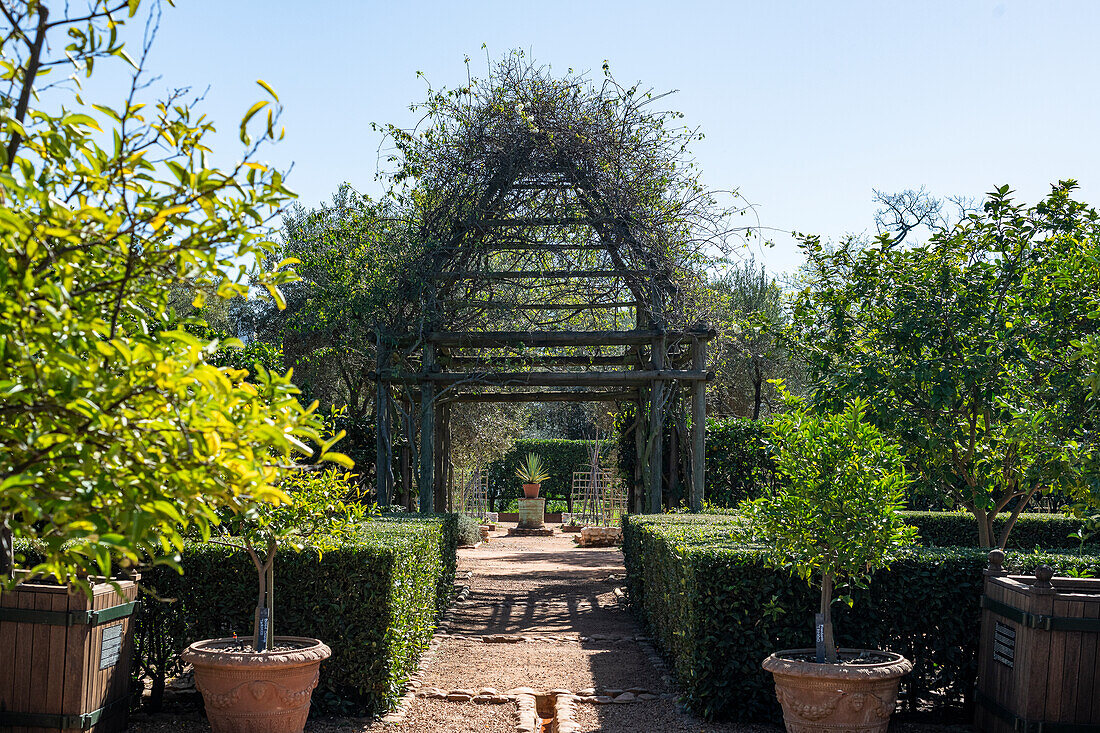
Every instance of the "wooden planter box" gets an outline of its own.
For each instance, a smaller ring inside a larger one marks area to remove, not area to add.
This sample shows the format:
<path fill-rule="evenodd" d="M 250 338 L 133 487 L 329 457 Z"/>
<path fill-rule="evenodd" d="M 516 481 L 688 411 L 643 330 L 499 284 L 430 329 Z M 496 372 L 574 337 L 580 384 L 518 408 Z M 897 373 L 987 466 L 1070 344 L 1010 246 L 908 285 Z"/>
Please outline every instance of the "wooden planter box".
<path fill-rule="evenodd" d="M 997 733 L 1053 731 L 1060 733 L 1083 733 L 1100 729 L 1100 579 L 1055 578 L 1050 568 L 1042 565 L 1033 576 L 1008 575 L 1002 571 L 1003 553 L 996 550 L 990 554 L 990 567 L 986 572 L 979 657 L 975 723 L 976 730 Z"/>
<path fill-rule="evenodd" d="M 132 613 L 136 605 L 137 585 L 129 580 L 113 584 L 96 583 L 92 598 L 79 591 L 71 593 L 65 587 L 24 583 L 11 592 L 0 593 L 0 730 L 27 733 L 92 731 L 96 733 L 114 733 L 126 729 L 130 696 L 130 661 L 133 645 Z"/>

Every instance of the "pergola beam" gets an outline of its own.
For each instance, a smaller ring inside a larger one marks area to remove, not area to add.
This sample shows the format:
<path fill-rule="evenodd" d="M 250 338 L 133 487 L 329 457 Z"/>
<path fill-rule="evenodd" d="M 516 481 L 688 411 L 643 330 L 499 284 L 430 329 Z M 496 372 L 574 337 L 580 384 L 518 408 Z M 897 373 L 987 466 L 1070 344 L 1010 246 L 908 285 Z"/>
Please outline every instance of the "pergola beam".
<path fill-rule="evenodd" d="M 637 357 L 633 354 L 621 355 L 519 355 L 497 356 L 441 356 L 437 361 L 442 365 L 448 367 L 472 367 L 478 371 L 487 371 L 504 367 L 525 366 L 552 366 L 556 367 L 575 366 L 616 366 L 636 363 Z"/>
<path fill-rule="evenodd" d="M 589 279 L 635 277 L 645 277 L 653 275 L 650 271 L 632 269 L 628 270 L 610 269 L 575 270 L 558 270 L 495 271 L 469 271 L 441 272 L 434 276 L 440 279 L 455 280 L 511 280 L 534 279 L 563 279 L 580 278 Z"/>
<path fill-rule="evenodd" d="M 630 371 L 544 372 L 435 372 L 424 374 L 404 373 L 381 376 L 384 381 L 407 384 L 455 385 L 460 384 L 514 386 L 554 386 L 565 387 L 641 385 L 651 382 L 680 381 L 691 382 L 713 380 L 713 373 L 693 370 L 659 370 L 651 369 Z"/>
<path fill-rule="evenodd" d="M 631 401 L 637 399 L 638 393 L 634 390 L 608 390 L 610 391 L 558 392 L 522 392 L 470 393 L 441 398 L 439 402 L 460 403 L 487 403 L 510 402 L 538 403 L 543 402 L 612 402 Z"/>
<path fill-rule="evenodd" d="M 427 340 L 437 346 L 463 348 L 499 348 L 511 346 L 546 347 L 599 346 L 633 346 L 649 344 L 661 333 L 655 330 L 637 329 L 626 331 L 600 331 L 578 332 L 534 331 L 439 332 L 433 332 L 427 335 Z M 669 341 L 676 341 L 688 335 L 705 340 L 713 337 L 714 330 L 702 332 L 686 331 L 668 331 L 665 335 Z"/>
<path fill-rule="evenodd" d="M 626 308 L 639 306 L 633 301 L 594 303 L 535 303 L 529 304 L 505 303 L 493 301 L 459 300 L 451 301 L 448 305 L 467 307 L 477 307 L 495 310 L 528 310 L 545 311 L 568 310 L 604 309 Z"/>

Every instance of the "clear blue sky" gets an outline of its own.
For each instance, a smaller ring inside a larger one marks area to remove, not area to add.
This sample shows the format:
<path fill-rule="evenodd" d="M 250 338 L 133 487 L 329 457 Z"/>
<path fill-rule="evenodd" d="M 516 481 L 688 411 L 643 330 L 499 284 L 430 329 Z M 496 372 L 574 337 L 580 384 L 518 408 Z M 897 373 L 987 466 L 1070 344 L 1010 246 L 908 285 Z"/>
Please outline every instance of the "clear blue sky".
<path fill-rule="evenodd" d="M 345 179 L 364 192 L 377 194 L 378 138 L 369 122 L 413 123 L 408 104 L 423 98 L 427 85 L 415 75 L 421 70 L 434 85 L 455 85 L 465 80 L 464 55 L 472 56 L 475 72 L 486 70 L 484 43 L 494 59 L 514 47 L 557 69 L 599 70 L 606 58 L 618 80 L 678 91 L 670 103 L 707 134 L 695 151 L 709 187 L 736 188 L 757 206 L 762 225 L 835 237 L 873 229 L 872 188 L 895 190 L 925 186 L 937 194 L 976 196 L 1006 182 L 1031 202 L 1059 178 L 1078 178 L 1084 199 L 1100 205 L 1100 45 L 1100 2 L 1030 2 L 1002 0 L 931 2 L 521 2 L 317 2 L 178 0 L 179 7 L 167 9 L 150 67 L 163 78 L 159 85 L 210 87 L 204 109 L 219 123 L 230 148 L 241 113 L 262 94 L 253 81 L 262 77 L 277 89 L 285 106 L 286 140 L 265 156 L 280 167 L 295 163 L 290 183 L 307 206 L 328 198 Z M 771 270 L 792 270 L 801 260 L 790 238 L 777 235 L 777 246 L 762 255 Z"/>

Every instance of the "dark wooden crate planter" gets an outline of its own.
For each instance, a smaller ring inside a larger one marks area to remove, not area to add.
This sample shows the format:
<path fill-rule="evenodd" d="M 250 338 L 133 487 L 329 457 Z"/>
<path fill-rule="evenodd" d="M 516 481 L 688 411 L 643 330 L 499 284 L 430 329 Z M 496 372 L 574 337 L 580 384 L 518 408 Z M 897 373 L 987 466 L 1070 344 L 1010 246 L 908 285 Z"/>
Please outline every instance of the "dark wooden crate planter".
<path fill-rule="evenodd" d="M 117 587 L 107 583 L 95 584 L 92 598 L 80 591 L 70 592 L 65 587 L 24 583 L 11 592 L 0 593 L 0 731 L 15 733 L 75 732 L 112 733 L 126 729 L 130 686 L 129 666 L 133 644 L 132 614 L 138 589 L 134 581 L 118 581 Z"/>
<path fill-rule="evenodd" d="M 1008 575 L 1002 571 L 1003 553 L 994 550 L 990 557 L 990 568 L 986 572 L 979 657 L 975 723 L 976 730 L 997 733 L 1083 733 L 1100 731 L 1100 579 L 1056 578 L 1050 568 L 1042 565 L 1033 576 Z"/>

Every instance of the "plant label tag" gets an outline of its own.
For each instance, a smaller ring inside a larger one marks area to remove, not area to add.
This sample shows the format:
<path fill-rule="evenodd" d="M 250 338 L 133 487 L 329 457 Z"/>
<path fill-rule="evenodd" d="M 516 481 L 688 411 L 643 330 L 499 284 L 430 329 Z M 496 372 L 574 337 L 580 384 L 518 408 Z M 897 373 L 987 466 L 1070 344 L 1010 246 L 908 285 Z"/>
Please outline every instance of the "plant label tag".
<path fill-rule="evenodd" d="M 259 615 L 258 632 L 258 645 L 257 652 L 263 652 L 268 648 L 269 620 L 269 616 L 268 609 L 265 607 L 260 609 Z"/>
<path fill-rule="evenodd" d="M 815 613 L 815 630 L 816 652 L 816 659 L 817 663 L 823 663 L 825 659 L 825 644 L 824 621 L 824 617 L 822 613 Z"/>

